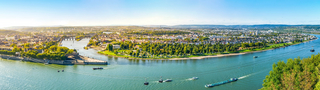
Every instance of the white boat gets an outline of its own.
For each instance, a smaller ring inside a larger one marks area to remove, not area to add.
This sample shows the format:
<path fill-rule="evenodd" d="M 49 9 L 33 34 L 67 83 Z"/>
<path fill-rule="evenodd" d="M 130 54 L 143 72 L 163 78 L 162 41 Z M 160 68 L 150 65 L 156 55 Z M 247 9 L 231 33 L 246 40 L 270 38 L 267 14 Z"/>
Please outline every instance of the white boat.
<path fill-rule="evenodd" d="M 163 81 L 165 82 L 172 82 L 172 79 L 167 79 L 165 80 Z"/>
<path fill-rule="evenodd" d="M 200 79 L 197 77 L 193 77 L 190 79 L 195 80 Z"/>

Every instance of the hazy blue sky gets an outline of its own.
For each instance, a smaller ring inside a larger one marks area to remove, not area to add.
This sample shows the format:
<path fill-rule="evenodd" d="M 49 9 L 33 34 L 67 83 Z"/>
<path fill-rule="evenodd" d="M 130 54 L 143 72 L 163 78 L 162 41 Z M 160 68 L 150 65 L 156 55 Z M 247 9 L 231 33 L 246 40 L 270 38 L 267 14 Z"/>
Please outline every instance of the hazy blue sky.
<path fill-rule="evenodd" d="M 64 25 L 70 26 L 91 25 L 167 25 L 190 24 L 220 24 L 224 25 L 243 24 L 320 24 L 320 0 L 0 0 L 0 27 L 15 26 L 41 26 Z"/>

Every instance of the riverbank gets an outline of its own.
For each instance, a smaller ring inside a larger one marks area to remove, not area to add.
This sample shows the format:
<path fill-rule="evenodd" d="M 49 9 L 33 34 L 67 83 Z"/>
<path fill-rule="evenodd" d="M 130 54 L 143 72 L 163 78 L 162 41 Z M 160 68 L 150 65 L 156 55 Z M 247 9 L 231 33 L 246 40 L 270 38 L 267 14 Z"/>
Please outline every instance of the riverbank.
<path fill-rule="evenodd" d="M 0 58 L 11 60 L 15 60 L 26 61 L 39 63 L 50 64 L 67 65 L 107 65 L 108 63 L 107 61 L 99 60 L 83 56 L 79 55 L 80 58 L 73 60 L 52 60 L 44 59 L 46 60 L 32 58 L 22 57 L 20 57 L 12 55 L 6 55 L 0 54 Z"/>
<path fill-rule="evenodd" d="M 176 58 L 177 57 L 171 58 L 143 58 L 133 57 L 122 55 L 115 54 L 112 52 L 106 51 L 102 51 L 102 49 L 98 47 L 90 47 L 93 49 L 98 50 L 98 53 L 101 54 L 109 56 L 125 58 L 130 59 L 148 60 L 182 60 L 199 59 L 211 58 L 220 57 L 233 56 L 237 55 L 241 55 L 251 53 L 261 52 L 285 47 L 300 44 L 305 42 L 314 41 L 312 40 L 317 40 L 318 38 L 317 39 L 309 40 L 304 41 L 299 43 L 285 43 L 288 45 L 284 45 L 284 43 L 278 44 L 274 44 L 267 46 L 269 47 L 262 48 L 258 48 L 251 50 L 247 49 L 241 50 L 237 52 L 225 53 L 217 53 L 206 55 L 195 55 L 183 56 Z"/>
<path fill-rule="evenodd" d="M 222 57 L 229 56 L 240 55 L 247 54 L 251 53 L 262 52 L 275 49 L 282 48 L 289 46 L 300 44 L 306 42 L 312 41 L 314 40 L 310 40 L 308 41 L 304 41 L 299 43 L 291 44 L 286 46 L 282 46 L 274 48 L 264 49 L 266 50 L 252 51 L 237 53 L 223 54 L 219 54 L 212 56 L 201 56 L 197 57 L 185 58 L 176 58 L 166 59 L 169 60 L 181 60 L 196 59 L 202 59 L 209 58 Z M 318 39 L 313 39 L 315 40 L 319 39 L 317 38 Z"/>

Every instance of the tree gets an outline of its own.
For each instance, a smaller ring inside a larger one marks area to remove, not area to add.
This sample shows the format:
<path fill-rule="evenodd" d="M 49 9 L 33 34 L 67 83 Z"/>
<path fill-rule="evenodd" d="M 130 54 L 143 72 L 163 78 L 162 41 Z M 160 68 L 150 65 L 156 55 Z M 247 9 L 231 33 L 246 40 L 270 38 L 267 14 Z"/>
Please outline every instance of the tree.
<path fill-rule="evenodd" d="M 21 49 L 16 47 L 15 45 L 13 49 L 12 50 L 12 51 L 17 52 L 21 51 Z"/>
<path fill-rule="evenodd" d="M 153 48 L 151 46 L 149 50 L 151 51 L 149 51 L 152 55 L 153 53 Z"/>
<path fill-rule="evenodd" d="M 124 46 L 122 42 L 120 45 L 120 49 L 124 49 Z"/>
<path fill-rule="evenodd" d="M 241 48 L 242 46 L 242 50 L 243 49 L 247 47 L 247 44 L 246 43 L 242 43 Z"/>
<path fill-rule="evenodd" d="M 70 49 L 66 52 L 66 54 L 70 54 L 74 52 L 74 50 Z"/>
<path fill-rule="evenodd" d="M 298 90 L 303 89 L 310 90 L 315 88 L 316 86 L 317 88 L 317 81 L 319 84 L 319 69 L 318 69 L 320 62 L 319 63 L 320 55 L 320 54 L 316 55 L 313 55 L 309 58 L 305 58 L 302 60 L 301 61 L 299 57 L 294 59 L 295 60 L 289 59 L 288 59 L 286 64 L 282 61 L 277 62 L 272 65 L 272 71 L 269 72 L 269 75 L 267 75 L 264 81 L 262 90 L 278 89 L 293 90 Z"/>
<path fill-rule="evenodd" d="M 132 47 L 133 49 L 133 44 L 131 42 L 129 45 L 130 50 Z"/>
<path fill-rule="evenodd" d="M 27 43 L 22 46 L 25 48 L 29 48 L 31 46 L 29 45 L 31 44 Z"/>
<path fill-rule="evenodd" d="M 229 49 L 231 48 L 227 47 L 226 50 L 226 52 L 229 52 Z"/>
<path fill-rule="evenodd" d="M 57 47 L 57 52 L 62 52 L 67 53 L 69 49 L 70 48 L 64 47 Z"/>
<path fill-rule="evenodd" d="M 201 39 L 204 41 L 208 40 L 210 38 L 206 37 L 202 37 Z"/>
<path fill-rule="evenodd" d="M 185 46 L 183 50 L 184 50 L 184 54 L 188 53 L 187 52 L 187 47 Z"/>
<path fill-rule="evenodd" d="M 193 49 L 193 54 L 197 54 L 197 47 L 196 47 L 194 48 Z"/>
<path fill-rule="evenodd" d="M 250 43 L 249 46 L 252 47 L 254 46 L 254 43 Z"/>
<path fill-rule="evenodd" d="M 13 43 L 9 46 L 11 47 L 15 47 L 18 46 L 14 43 Z"/>
<path fill-rule="evenodd" d="M 171 48 L 169 52 L 171 56 L 172 54 L 173 56 L 173 50 Z"/>
<path fill-rule="evenodd" d="M 106 49 L 110 51 L 113 51 L 113 45 L 112 44 L 108 44 Z"/>
<path fill-rule="evenodd" d="M 257 42 L 256 41 L 255 46 L 260 46 L 259 42 Z"/>
<path fill-rule="evenodd" d="M 139 48 L 138 50 L 137 48 L 137 56 L 139 56 L 140 52 Z"/>
<path fill-rule="evenodd" d="M 58 47 L 54 45 L 55 46 L 52 46 L 48 49 L 52 51 L 57 51 L 57 49 Z"/>
<path fill-rule="evenodd" d="M 37 54 L 36 57 L 40 59 L 45 59 L 46 57 L 46 53 L 41 54 L 43 53 L 39 54 Z"/>

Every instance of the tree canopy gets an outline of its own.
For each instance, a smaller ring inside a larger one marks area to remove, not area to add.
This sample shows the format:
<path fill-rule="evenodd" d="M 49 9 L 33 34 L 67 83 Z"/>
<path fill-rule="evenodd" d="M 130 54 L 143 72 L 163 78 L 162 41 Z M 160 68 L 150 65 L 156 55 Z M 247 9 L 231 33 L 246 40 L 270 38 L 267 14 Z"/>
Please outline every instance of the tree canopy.
<path fill-rule="evenodd" d="M 316 55 L 313 55 L 309 58 L 305 58 L 301 60 L 299 57 L 294 59 L 288 59 L 286 64 L 284 61 L 280 61 L 272 65 L 272 69 L 263 81 L 263 86 L 262 90 L 272 90 L 277 89 L 277 90 L 281 89 L 286 90 L 302 90 L 300 89 L 310 90 L 315 88 L 320 89 L 319 75 L 319 71 L 320 65 L 319 66 L 320 60 L 320 54 Z M 316 88 L 316 83 L 318 85 Z"/>

